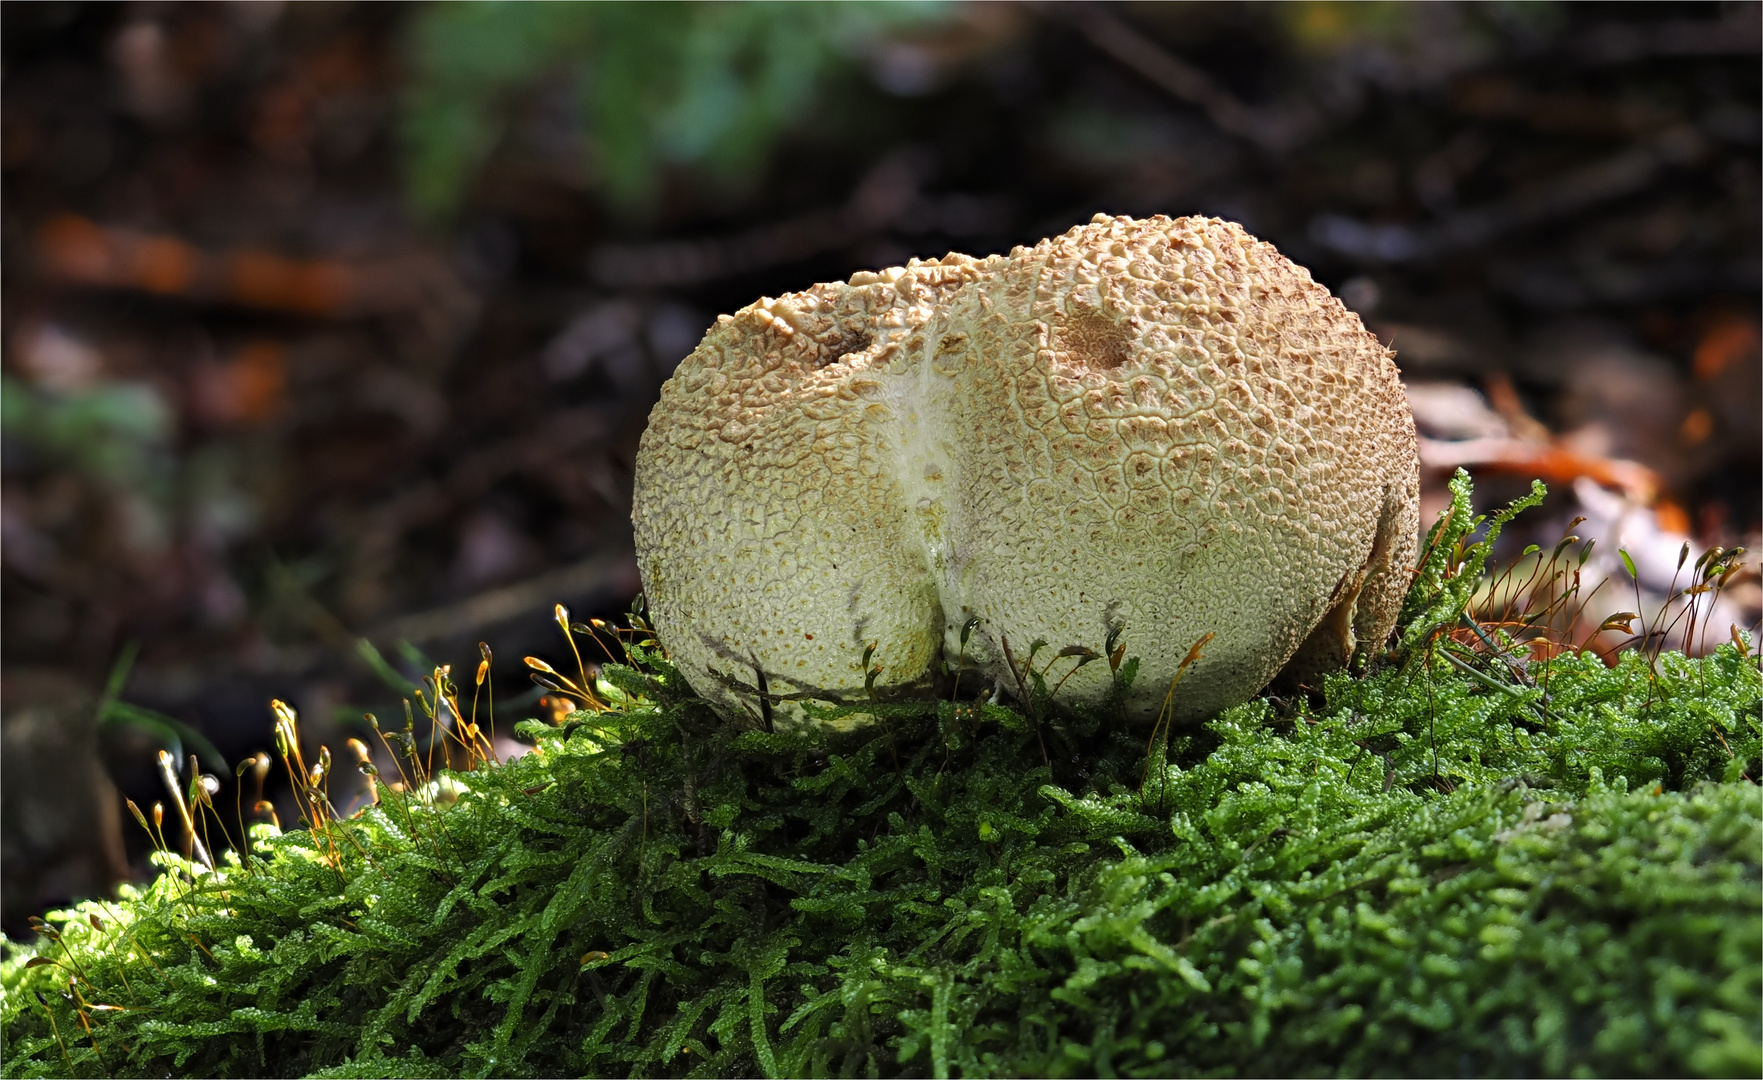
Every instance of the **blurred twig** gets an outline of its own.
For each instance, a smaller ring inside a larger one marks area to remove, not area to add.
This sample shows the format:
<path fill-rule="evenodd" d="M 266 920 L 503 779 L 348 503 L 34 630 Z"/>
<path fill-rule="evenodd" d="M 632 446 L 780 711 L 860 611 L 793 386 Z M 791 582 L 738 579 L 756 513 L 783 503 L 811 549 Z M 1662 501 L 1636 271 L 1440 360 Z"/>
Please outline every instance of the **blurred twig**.
<path fill-rule="evenodd" d="M 1087 4 L 1031 5 L 1044 10 L 1057 12 L 1071 22 L 1092 45 L 1178 99 L 1201 109 L 1218 129 L 1272 152 L 1284 152 L 1296 145 L 1316 129 L 1319 113 L 1299 102 L 1278 109 L 1258 108 L 1244 103 L 1201 70 L 1184 61 L 1119 18 L 1101 4 Z"/>
<path fill-rule="evenodd" d="M 494 625 L 529 614 L 563 598 L 577 598 L 610 591 L 634 591 L 636 579 L 635 555 L 628 547 L 615 545 L 579 562 L 502 587 L 482 592 L 464 600 L 395 619 L 371 628 L 365 636 L 371 640 L 419 642 L 471 637 Z"/>

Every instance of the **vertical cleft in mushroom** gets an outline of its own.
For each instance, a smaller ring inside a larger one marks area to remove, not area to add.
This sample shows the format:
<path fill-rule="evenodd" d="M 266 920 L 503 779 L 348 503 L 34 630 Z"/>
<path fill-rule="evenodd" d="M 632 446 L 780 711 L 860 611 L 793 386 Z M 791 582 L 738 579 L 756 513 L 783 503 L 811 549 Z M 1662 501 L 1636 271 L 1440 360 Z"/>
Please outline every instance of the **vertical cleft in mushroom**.
<path fill-rule="evenodd" d="M 760 713 L 752 691 L 764 676 L 778 724 L 802 723 L 801 695 L 861 701 L 871 644 L 884 693 L 928 692 L 961 650 L 961 628 L 977 617 L 963 656 L 971 687 L 1006 678 L 1005 638 L 1022 654 L 1032 639 L 1099 650 L 1116 629 L 1141 664 L 1127 712 L 1150 722 L 1194 641 L 1215 635 L 1171 697 L 1174 720 L 1198 720 L 1252 695 L 1277 676 L 1307 682 L 1388 637 L 1415 557 L 1419 491 L 1415 433 L 1391 354 L 1310 274 L 1232 223 L 1203 218 L 1100 217 L 1061 236 L 983 260 L 957 254 L 822 285 L 722 316 L 663 389 L 638 453 L 633 518 L 644 587 L 655 628 L 691 684 L 728 716 Z M 1107 664 L 1081 667 L 1060 691 L 1067 700 L 1100 699 L 1111 687 Z"/>

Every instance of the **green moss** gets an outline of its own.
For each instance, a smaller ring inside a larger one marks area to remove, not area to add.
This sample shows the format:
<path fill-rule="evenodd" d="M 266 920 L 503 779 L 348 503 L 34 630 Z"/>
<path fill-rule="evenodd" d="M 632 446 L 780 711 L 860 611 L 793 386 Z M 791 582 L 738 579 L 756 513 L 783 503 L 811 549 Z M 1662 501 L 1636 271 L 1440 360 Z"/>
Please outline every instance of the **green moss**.
<path fill-rule="evenodd" d="M 605 671 L 633 707 L 556 728 L 528 723 L 537 752 L 463 777 L 458 801 L 430 805 L 382 788 L 380 805 L 321 832 L 258 833 L 257 857 L 214 874 L 190 871 L 51 918 L 60 939 L 12 946 L 0 968 L 6 1075 L 1117 1074 L 1756 1074 L 1763 1068 L 1758 711 L 1763 695 L 1756 659 L 1729 644 L 1703 660 L 1625 654 L 1614 668 L 1569 653 L 1550 662 L 1547 691 L 1465 674 L 1419 642 L 1406 665 L 1330 679 L 1315 700 L 1282 708 L 1255 700 L 1154 748 L 1107 716 L 949 701 L 862 706 L 885 722 L 825 738 L 734 730 L 716 720 L 662 659 L 638 648 L 638 666 Z"/>

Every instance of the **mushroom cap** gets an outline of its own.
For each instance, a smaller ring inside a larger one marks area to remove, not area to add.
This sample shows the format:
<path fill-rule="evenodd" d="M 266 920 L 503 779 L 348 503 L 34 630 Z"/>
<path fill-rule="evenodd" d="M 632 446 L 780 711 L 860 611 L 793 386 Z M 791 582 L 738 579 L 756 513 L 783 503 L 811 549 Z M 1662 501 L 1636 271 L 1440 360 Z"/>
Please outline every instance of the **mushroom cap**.
<path fill-rule="evenodd" d="M 1249 697 L 1278 675 L 1303 682 L 1346 661 L 1358 641 L 1375 646 L 1390 633 L 1415 555 L 1419 473 L 1413 424 L 1390 353 L 1308 273 L 1232 223 L 1202 218 L 1098 218 L 1061 236 L 980 261 L 955 254 L 759 302 L 720 320 L 664 387 L 638 453 L 633 514 L 640 568 L 654 626 L 687 677 L 725 715 L 760 711 L 750 687 L 862 700 L 864 650 L 871 645 L 887 691 L 928 690 L 945 664 L 1010 687 L 1004 643 L 1021 661 L 1033 639 L 1101 651 L 1112 632 L 1141 663 L 1127 712 L 1148 721 L 1165 706 L 1177 721 L 1199 719 Z M 1107 664 L 1081 666 L 1059 692 L 1065 700 L 1100 699 L 1111 687 Z M 1202 658 L 1168 691 L 1190 645 L 1210 632 Z M 800 722 L 803 712 L 787 699 L 773 707 L 779 722 Z M 980 619 L 963 651 L 960 629 Z"/>

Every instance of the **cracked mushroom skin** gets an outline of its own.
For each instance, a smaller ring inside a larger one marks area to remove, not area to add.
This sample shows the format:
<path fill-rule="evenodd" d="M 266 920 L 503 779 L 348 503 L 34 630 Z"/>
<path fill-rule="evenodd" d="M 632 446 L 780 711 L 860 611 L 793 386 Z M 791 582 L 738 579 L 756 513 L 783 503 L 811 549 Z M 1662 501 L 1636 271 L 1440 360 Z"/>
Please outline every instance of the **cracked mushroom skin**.
<path fill-rule="evenodd" d="M 1148 722 L 1168 703 L 1174 721 L 1195 721 L 1248 698 L 1275 678 L 1307 683 L 1390 634 L 1414 559 L 1419 514 L 1415 432 L 1390 353 L 1308 273 L 1233 224 L 1206 218 L 1097 219 L 1006 257 L 945 256 L 756 304 L 720 321 L 664 388 L 638 453 L 634 515 L 640 568 L 655 628 L 684 673 L 725 715 L 761 712 L 749 687 L 862 699 L 862 652 L 872 642 L 889 690 L 928 689 L 944 665 L 955 666 L 962 625 L 980 619 L 964 654 L 967 671 L 1012 689 L 1003 642 L 1022 661 L 1033 639 L 1100 651 L 1112 631 L 1142 663 L 1127 704 L 1128 716 Z M 1107 663 L 1080 666 L 1059 691 L 1065 701 L 1100 700 L 1111 687 Z M 1172 693 L 1168 689 L 1190 645 L 1214 635 Z M 803 717 L 787 699 L 773 706 L 783 724 Z M 1070 658 L 1055 660 L 1048 682 L 1064 677 Z"/>

